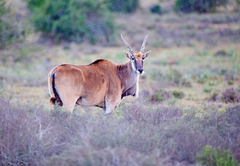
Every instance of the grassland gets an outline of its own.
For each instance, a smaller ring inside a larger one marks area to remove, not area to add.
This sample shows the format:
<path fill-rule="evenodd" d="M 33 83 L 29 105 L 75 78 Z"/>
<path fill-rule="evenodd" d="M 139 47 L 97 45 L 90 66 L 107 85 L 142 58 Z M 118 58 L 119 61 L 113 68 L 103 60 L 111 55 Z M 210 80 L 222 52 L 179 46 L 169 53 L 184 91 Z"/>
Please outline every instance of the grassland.
<path fill-rule="evenodd" d="M 169 2 L 164 2 L 167 12 L 162 15 L 149 14 L 148 7 L 159 1 L 143 2 L 143 7 L 134 14 L 115 14 L 117 25 L 117 34 L 115 43 L 92 45 L 86 42 L 80 44 L 70 43 L 54 44 L 50 39 L 42 38 L 40 33 L 35 33 L 28 22 L 29 14 L 24 3 L 20 0 L 11 5 L 30 31 L 24 42 L 11 46 L 7 49 L 0 51 L 0 118 L 0 160 L 3 165 L 191 165 L 196 163 L 196 155 L 207 145 L 215 147 L 220 146 L 225 150 L 229 149 L 235 158 L 240 161 L 239 149 L 240 101 L 240 14 L 231 10 L 222 10 L 215 13 L 199 15 L 195 13 L 186 15 L 173 13 L 169 8 Z M 139 50 L 145 35 L 149 35 L 145 51 L 152 50 L 151 54 L 144 62 L 144 74 L 140 79 L 140 97 L 133 101 L 130 96 L 124 99 L 112 115 L 105 116 L 101 109 L 76 107 L 72 115 L 50 105 L 47 84 L 47 76 L 52 67 L 63 63 L 79 65 L 88 64 L 97 59 L 107 59 L 117 63 L 122 63 L 128 60 L 123 53 L 126 49 L 120 38 L 122 33 L 134 50 Z"/>

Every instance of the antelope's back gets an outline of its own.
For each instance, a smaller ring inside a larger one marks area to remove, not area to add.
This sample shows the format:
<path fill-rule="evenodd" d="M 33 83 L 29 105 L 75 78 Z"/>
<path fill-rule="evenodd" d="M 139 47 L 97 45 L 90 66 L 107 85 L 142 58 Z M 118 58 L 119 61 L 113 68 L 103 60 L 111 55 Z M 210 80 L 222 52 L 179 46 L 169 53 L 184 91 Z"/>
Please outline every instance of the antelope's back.
<path fill-rule="evenodd" d="M 78 96 L 83 99 L 82 103 L 79 102 L 80 105 L 96 105 L 100 104 L 105 97 L 107 93 L 112 90 L 110 88 L 115 85 L 119 84 L 116 73 L 116 65 L 110 61 L 104 60 L 98 60 L 86 66 L 80 66 L 68 65 L 64 64 L 53 68 L 49 75 L 50 78 L 55 73 L 55 84 L 57 91 L 61 97 L 63 93 L 68 94 L 72 96 Z M 49 81 L 49 86 L 51 86 L 51 81 Z M 111 87 L 109 81 L 112 83 Z"/>

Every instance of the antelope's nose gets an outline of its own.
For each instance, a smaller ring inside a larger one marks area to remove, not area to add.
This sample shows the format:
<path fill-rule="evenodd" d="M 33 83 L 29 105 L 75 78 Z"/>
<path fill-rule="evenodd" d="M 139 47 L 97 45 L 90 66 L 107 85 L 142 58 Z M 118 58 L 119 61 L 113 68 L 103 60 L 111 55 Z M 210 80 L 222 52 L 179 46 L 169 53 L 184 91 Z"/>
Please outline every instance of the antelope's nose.
<path fill-rule="evenodd" d="M 140 73 L 140 75 L 143 71 L 143 69 L 138 69 L 138 70 Z"/>

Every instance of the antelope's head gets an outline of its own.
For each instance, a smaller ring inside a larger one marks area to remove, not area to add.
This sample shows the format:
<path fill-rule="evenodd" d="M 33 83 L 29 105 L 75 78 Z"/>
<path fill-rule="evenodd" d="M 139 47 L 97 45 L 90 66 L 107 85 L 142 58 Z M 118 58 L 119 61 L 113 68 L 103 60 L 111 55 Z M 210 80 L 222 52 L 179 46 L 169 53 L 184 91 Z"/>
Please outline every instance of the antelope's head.
<path fill-rule="evenodd" d="M 124 43 L 127 47 L 130 53 L 126 52 L 123 53 L 127 56 L 127 58 L 131 59 L 130 60 L 132 65 L 133 70 L 138 73 L 141 74 L 143 73 L 143 62 L 146 57 L 150 54 L 151 50 L 145 53 L 144 52 L 146 41 L 148 36 L 148 34 L 145 38 L 142 44 L 142 46 L 140 52 L 135 51 L 135 52 L 131 49 L 130 45 L 127 43 L 123 37 L 122 33 L 121 36 L 121 37 Z"/>

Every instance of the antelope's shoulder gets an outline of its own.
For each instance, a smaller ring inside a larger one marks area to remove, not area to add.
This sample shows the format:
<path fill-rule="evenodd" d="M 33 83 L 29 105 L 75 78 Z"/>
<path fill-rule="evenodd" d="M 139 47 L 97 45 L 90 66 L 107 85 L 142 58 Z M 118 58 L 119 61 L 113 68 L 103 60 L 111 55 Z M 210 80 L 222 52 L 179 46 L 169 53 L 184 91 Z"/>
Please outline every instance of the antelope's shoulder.
<path fill-rule="evenodd" d="M 95 66 L 108 65 L 116 65 L 112 62 L 104 59 L 98 59 L 88 65 L 89 66 Z"/>
<path fill-rule="evenodd" d="M 88 65 L 86 66 L 89 66 L 91 69 L 91 67 L 96 68 L 102 71 L 102 72 L 109 73 L 111 71 L 115 71 L 117 67 L 117 64 L 114 63 L 110 61 L 103 59 L 99 59 L 95 61 Z"/>

